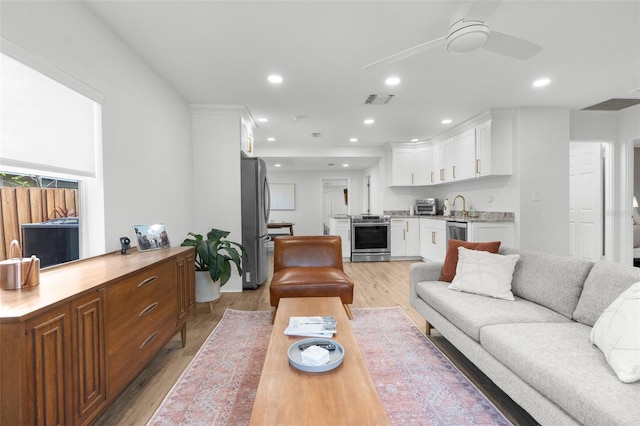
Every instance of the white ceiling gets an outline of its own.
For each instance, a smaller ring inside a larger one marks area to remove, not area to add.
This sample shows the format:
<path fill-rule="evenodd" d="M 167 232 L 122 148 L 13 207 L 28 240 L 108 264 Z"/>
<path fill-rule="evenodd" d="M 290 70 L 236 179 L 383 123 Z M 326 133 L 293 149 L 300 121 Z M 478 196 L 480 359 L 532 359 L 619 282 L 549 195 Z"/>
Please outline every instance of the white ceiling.
<path fill-rule="evenodd" d="M 381 68 L 362 70 L 364 65 L 425 41 L 446 35 L 449 20 L 461 3 L 457 1 L 184 1 L 86 1 L 87 6 L 190 104 L 246 105 L 254 118 L 267 117 L 270 122 L 257 124 L 254 148 L 272 167 L 275 162 L 283 163 L 282 170 L 312 170 L 337 168 L 348 162 L 351 169 L 361 169 L 373 164 L 385 143 L 429 139 L 487 109 L 526 106 L 548 106 L 580 109 L 611 98 L 640 98 L 640 1 L 503 1 L 487 21 L 490 27 L 535 42 L 544 49 L 528 61 L 508 58 L 483 49 L 464 55 L 451 55 L 442 47 Z M 396 94 L 388 105 L 364 105 L 369 94 Z M 553 80 L 545 89 L 532 89 L 532 80 L 544 76 Z M 393 75 L 403 79 L 394 89 L 384 85 L 384 78 Z M 276 86 L 266 82 L 268 74 L 280 74 L 285 82 Z M 377 120 L 369 127 L 362 123 L 367 116 Z M 454 120 L 448 127 L 440 123 L 444 117 Z M 318 139 L 310 136 L 314 131 L 323 134 Z M 349 142 L 350 137 L 358 137 L 358 143 Z"/>

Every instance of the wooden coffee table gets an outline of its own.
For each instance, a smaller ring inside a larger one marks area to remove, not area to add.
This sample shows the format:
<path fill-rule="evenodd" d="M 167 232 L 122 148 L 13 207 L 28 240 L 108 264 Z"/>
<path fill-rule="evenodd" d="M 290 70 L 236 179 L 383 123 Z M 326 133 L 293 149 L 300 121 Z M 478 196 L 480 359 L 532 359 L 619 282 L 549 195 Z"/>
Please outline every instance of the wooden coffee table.
<path fill-rule="evenodd" d="M 385 412 L 354 336 L 340 298 L 336 297 L 321 298 L 313 297 L 310 298 L 284 298 L 280 300 L 269 345 L 250 420 L 250 425 L 319 425 L 323 424 L 342 425 L 384 425 L 389 423 Z M 331 371 L 320 373 L 309 373 L 298 370 L 289 364 L 287 352 L 290 345 L 305 337 L 291 337 L 284 334 L 290 316 L 324 316 L 333 315 L 337 320 L 337 332 L 333 339 L 343 345 L 345 352 L 343 364 Z"/>

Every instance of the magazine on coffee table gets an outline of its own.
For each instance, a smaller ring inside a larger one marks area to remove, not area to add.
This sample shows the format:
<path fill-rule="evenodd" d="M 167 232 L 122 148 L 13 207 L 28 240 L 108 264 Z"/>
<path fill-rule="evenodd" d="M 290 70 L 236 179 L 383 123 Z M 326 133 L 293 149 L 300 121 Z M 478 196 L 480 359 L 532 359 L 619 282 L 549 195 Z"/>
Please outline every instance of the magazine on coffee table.
<path fill-rule="evenodd" d="M 314 337 L 320 337 L 331 338 L 336 332 L 337 322 L 334 316 L 306 316 L 302 317 L 290 317 L 288 325 L 284 332 L 287 335 L 291 336 Z"/>

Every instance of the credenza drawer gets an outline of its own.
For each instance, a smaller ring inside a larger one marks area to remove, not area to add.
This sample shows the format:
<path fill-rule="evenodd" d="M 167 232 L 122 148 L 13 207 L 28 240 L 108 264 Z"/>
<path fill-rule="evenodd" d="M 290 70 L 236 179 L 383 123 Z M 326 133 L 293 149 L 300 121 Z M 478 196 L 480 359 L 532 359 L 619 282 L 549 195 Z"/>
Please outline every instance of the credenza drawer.
<path fill-rule="evenodd" d="M 175 278 L 175 263 L 169 262 L 162 263 L 146 269 L 129 277 L 121 282 L 108 288 L 106 294 L 107 322 L 120 322 L 129 317 L 135 317 L 150 304 L 150 301 L 161 299 L 171 299 L 175 300 L 176 289 Z"/>
<path fill-rule="evenodd" d="M 144 366 L 151 357 L 171 338 L 175 331 L 174 327 L 175 319 L 171 316 L 166 316 L 159 321 L 145 321 L 141 326 L 137 327 L 136 333 L 130 333 L 124 338 L 116 343 L 111 342 L 107 359 L 107 372 L 108 394 L 111 396 L 120 392 L 128 383 Z"/>
<path fill-rule="evenodd" d="M 171 336 L 175 331 L 175 324 L 177 313 L 175 271 L 175 262 L 165 262 L 131 276 L 119 283 L 108 288 L 106 294 L 106 307 L 107 321 L 110 325 L 107 331 L 107 361 L 108 391 L 109 395 L 119 392 L 128 382 Z"/>

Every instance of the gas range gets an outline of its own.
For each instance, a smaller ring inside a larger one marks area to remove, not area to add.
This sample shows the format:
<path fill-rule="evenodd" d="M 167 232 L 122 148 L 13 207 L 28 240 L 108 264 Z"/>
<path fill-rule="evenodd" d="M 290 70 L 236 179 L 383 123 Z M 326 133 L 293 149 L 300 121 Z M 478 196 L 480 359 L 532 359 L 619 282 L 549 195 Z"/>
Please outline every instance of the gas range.
<path fill-rule="evenodd" d="M 390 216 L 369 215 L 352 216 L 351 225 L 351 262 L 377 261 L 390 261 Z"/>

